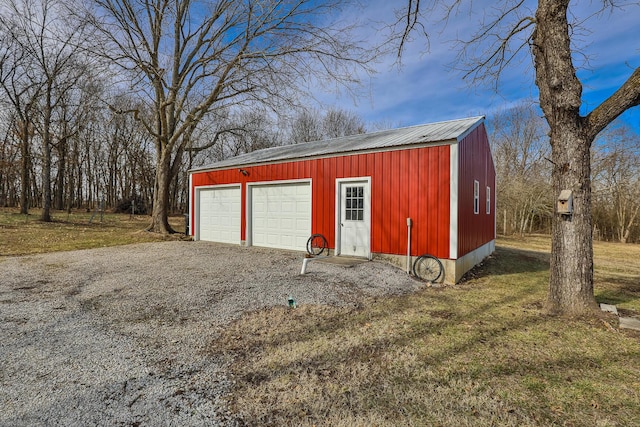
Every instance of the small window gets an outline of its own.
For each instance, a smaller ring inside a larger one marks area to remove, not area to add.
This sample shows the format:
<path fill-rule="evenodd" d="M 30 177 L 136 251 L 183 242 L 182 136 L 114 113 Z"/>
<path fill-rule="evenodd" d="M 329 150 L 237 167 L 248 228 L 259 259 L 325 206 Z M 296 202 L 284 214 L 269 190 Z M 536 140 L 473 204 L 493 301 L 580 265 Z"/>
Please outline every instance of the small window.
<path fill-rule="evenodd" d="M 358 186 L 360 187 L 346 187 L 345 208 L 345 220 L 358 221 L 364 221 L 364 187 Z"/>
<path fill-rule="evenodd" d="M 479 214 L 479 182 L 476 180 L 474 180 L 474 214 Z"/>
<path fill-rule="evenodd" d="M 490 187 L 486 187 L 486 214 L 490 214 L 491 212 L 491 192 Z"/>

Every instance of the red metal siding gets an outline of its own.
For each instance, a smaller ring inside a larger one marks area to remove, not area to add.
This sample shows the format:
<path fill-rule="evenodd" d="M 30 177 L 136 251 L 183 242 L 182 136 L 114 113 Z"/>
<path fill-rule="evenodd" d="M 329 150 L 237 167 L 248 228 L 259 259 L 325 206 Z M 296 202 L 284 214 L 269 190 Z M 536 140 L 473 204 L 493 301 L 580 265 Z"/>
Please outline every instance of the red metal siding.
<path fill-rule="evenodd" d="M 325 235 L 331 247 L 335 248 L 335 206 L 336 178 L 371 176 L 371 252 L 406 255 L 407 245 L 407 231 L 406 218 L 411 217 L 413 222 L 411 251 L 413 255 L 429 253 L 445 259 L 449 256 L 450 205 L 449 188 L 449 145 L 344 156 L 241 168 L 249 172 L 249 176 L 242 175 L 237 167 L 226 170 L 192 173 L 193 187 L 242 183 L 242 222 L 241 239 L 246 241 L 246 183 L 283 180 L 312 179 L 312 232 Z M 193 218 L 190 230 L 194 230 Z M 195 192 L 192 187 L 192 202 Z"/>
<path fill-rule="evenodd" d="M 495 238 L 495 170 L 484 125 L 480 125 L 459 143 L 459 174 L 458 215 L 458 258 L 487 243 Z M 479 213 L 474 215 L 474 180 L 479 181 Z M 486 213 L 486 187 L 490 187 L 491 207 L 490 215 Z"/>

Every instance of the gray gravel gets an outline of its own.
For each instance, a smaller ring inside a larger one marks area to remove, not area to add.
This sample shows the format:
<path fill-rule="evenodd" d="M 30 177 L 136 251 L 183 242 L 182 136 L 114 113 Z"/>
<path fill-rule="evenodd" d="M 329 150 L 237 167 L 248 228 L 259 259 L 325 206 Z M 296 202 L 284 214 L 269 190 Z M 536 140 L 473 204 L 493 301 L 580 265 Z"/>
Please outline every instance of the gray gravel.
<path fill-rule="evenodd" d="M 245 312 L 285 304 L 290 293 L 300 304 L 355 304 L 365 296 L 412 292 L 422 286 L 398 269 L 383 263 L 371 262 L 348 268 L 314 262 L 309 264 L 308 274 L 301 276 L 302 254 L 261 248 L 246 248 L 203 242 L 173 241 L 21 257 L 0 258 L 0 426 L 70 426 L 100 425 L 137 426 L 238 425 L 235 415 L 228 412 L 225 397 L 233 384 L 226 371 L 229 361 L 213 357 L 206 349 L 222 328 Z"/>

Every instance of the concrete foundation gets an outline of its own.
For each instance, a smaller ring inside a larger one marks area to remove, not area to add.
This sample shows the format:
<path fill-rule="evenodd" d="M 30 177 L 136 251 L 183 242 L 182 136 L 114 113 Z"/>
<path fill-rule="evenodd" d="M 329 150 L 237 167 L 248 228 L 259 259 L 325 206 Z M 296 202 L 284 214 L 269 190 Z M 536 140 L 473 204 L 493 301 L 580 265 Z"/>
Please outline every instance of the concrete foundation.
<path fill-rule="evenodd" d="M 440 259 L 443 265 L 444 271 L 444 276 L 439 279 L 440 283 L 454 284 L 458 282 L 464 274 L 490 255 L 495 251 L 495 239 L 456 260 L 444 259 Z M 374 253 L 372 259 L 386 262 L 398 267 L 406 272 L 406 255 L 398 255 Z M 411 267 L 417 257 L 411 256 Z"/>

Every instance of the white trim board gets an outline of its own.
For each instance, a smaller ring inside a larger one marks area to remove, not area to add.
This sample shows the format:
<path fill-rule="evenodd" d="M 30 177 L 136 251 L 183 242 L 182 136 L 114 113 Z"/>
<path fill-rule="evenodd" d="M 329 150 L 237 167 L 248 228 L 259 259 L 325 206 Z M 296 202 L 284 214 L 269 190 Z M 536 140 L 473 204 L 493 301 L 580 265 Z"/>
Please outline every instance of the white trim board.
<path fill-rule="evenodd" d="M 450 217 L 449 224 L 450 228 L 449 233 L 449 259 L 457 259 L 458 251 L 458 204 L 459 182 L 459 145 L 450 145 Z"/>

